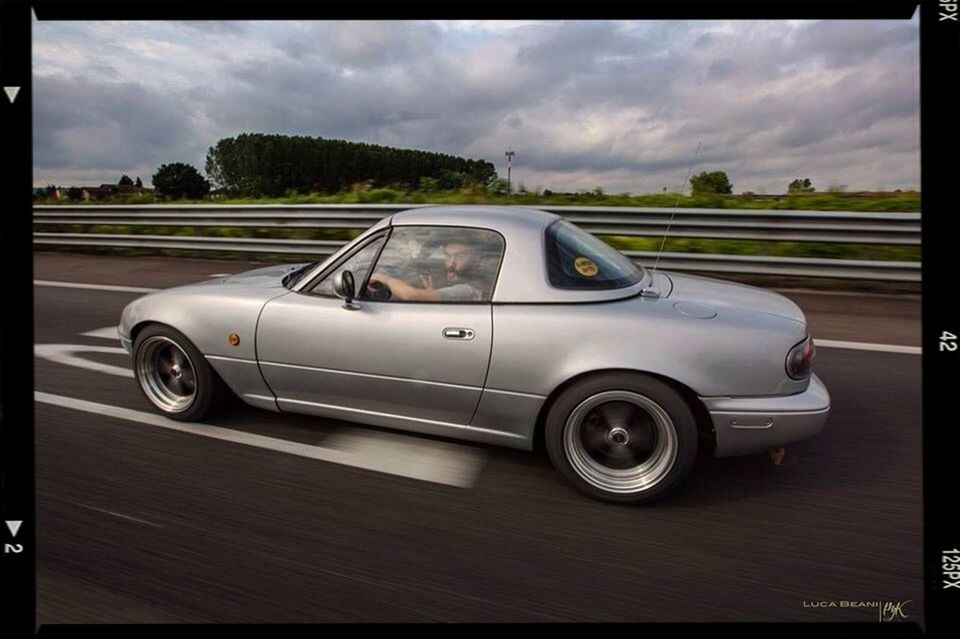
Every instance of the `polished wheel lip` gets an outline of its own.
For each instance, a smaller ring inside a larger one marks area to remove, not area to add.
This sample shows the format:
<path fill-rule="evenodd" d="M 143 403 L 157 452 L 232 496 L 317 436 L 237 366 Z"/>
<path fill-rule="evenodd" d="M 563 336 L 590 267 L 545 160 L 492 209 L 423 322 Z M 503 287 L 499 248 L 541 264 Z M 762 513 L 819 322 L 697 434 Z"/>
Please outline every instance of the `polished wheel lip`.
<path fill-rule="evenodd" d="M 153 404 L 166 413 L 181 413 L 189 409 L 197 398 L 196 379 L 196 368 L 190 357 L 179 344 L 166 336 L 155 335 L 146 338 L 137 350 L 135 367 L 137 379 L 148 398 Z M 187 394 L 178 393 L 165 383 L 161 372 L 168 363 L 162 354 L 166 348 L 170 348 L 172 357 L 179 360 L 167 366 L 170 376 L 181 381 L 185 376 L 193 380 L 193 390 Z"/>
<path fill-rule="evenodd" d="M 570 413 L 564 425 L 563 447 L 566 458 L 577 475 L 592 486 L 608 493 L 621 494 L 633 494 L 648 491 L 662 481 L 673 467 L 678 455 L 678 436 L 672 420 L 667 413 L 657 402 L 642 394 L 623 390 L 611 390 L 594 394 L 583 401 Z M 645 412 L 650 418 L 656 433 L 656 443 L 648 458 L 632 468 L 620 469 L 603 465 L 590 455 L 580 436 L 585 419 L 593 409 L 610 402 L 627 402 Z"/>

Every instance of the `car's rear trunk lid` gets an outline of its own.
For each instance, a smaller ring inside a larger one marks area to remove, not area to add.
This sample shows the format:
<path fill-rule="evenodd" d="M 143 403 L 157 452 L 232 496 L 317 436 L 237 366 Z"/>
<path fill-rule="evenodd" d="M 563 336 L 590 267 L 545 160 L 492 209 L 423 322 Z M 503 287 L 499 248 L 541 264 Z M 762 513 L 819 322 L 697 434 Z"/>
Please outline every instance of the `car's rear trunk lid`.
<path fill-rule="evenodd" d="M 666 273 L 673 285 L 668 297 L 672 300 L 697 302 L 715 307 L 734 307 L 758 311 L 804 323 L 806 319 L 802 311 L 795 303 L 784 296 L 762 288 L 705 277 L 669 272 Z"/>

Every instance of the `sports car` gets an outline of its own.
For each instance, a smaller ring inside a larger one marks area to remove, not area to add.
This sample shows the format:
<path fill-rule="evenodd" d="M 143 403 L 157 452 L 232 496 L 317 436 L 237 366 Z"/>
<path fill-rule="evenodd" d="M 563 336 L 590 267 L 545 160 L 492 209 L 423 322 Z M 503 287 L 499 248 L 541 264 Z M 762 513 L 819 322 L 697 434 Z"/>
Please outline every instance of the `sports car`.
<path fill-rule="evenodd" d="M 141 391 L 158 412 L 176 420 L 200 420 L 232 393 L 254 407 L 282 413 L 299 413 L 520 449 L 544 446 L 557 471 L 585 494 L 608 502 L 640 503 L 662 498 L 680 488 L 699 455 L 729 456 L 763 452 L 815 435 L 825 424 L 831 403 L 827 389 L 811 369 L 815 350 L 803 311 L 787 297 L 759 288 L 709 278 L 645 268 L 594 236 L 554 214 L 522 207 L 428 206 L 401 211 L 379 221 L 326 259 L 306 264 L 279 265 L 148 294 L 125 306 L 118 329 Z"/>

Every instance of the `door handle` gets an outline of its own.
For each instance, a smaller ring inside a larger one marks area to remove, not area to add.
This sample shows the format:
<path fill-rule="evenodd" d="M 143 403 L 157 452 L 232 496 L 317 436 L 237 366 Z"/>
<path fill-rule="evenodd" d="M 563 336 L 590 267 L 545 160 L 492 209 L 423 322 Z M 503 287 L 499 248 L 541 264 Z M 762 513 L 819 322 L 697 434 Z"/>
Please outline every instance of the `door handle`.
<path fill-rule="evenodd" d="M 475 334 L 474 329 L 464 328 L 445 328 L 442 332 L 443 338 L 449 339 L 470 340 L 474 338 Z"/>

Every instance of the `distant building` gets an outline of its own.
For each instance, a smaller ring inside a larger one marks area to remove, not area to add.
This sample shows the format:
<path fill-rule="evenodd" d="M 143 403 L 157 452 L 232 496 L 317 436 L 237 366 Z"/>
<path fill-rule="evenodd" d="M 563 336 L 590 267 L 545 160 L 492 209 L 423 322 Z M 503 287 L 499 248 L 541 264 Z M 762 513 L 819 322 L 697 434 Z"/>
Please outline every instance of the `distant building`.
<path fill-rule="evenodd" d="M 106 184 L 102 184 L 97 187 L 87 186 L 81 187 L 82 199 L 86 201 L 106 200 L 118 195 L 128 195 L 141 193 L 146 190 L 142 186 L 130 185 Z"/>
<path fill-rule="evenodd" d="M 66 190 L 58 186 L 49 186 L 45 187 L 35 187 L 33 190 L 33 195 L 34 199 L 52 198 L 57 200 L 66 198 Z"/>
<path fill-rule="evenodd" d="M 99 187 L 86 186 L 88 187 L 80 187 L 81 191 L 81 198 L 85 201 L 92 201 L 108 199 L 112 196 L 112 190 Z"/>

